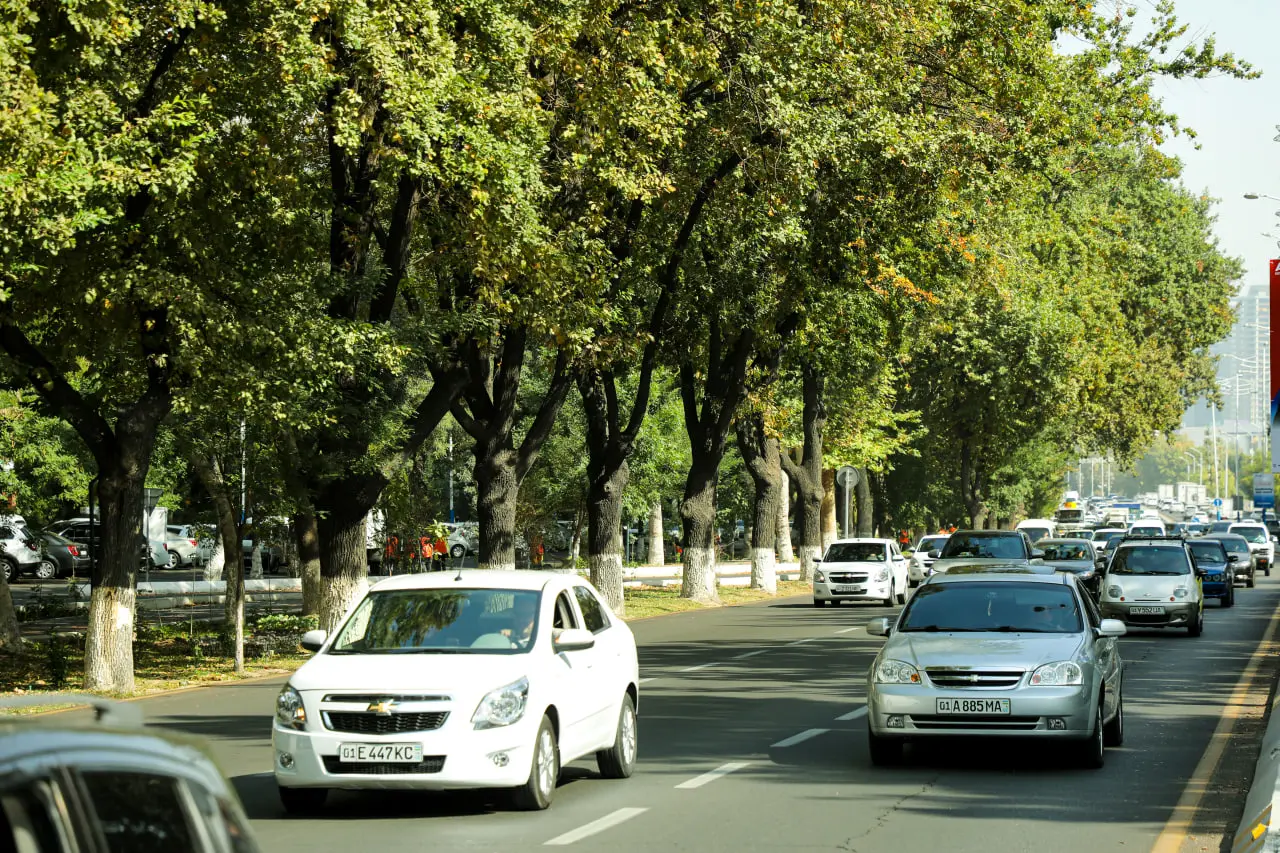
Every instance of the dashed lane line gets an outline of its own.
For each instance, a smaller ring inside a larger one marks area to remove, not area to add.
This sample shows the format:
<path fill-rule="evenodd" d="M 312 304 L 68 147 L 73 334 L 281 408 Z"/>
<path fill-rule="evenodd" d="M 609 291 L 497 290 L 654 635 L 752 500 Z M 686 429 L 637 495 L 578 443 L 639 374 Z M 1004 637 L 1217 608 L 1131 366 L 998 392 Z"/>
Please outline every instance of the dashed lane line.
<path fill-rule="evenodd" d="M 784 646 L 789 647 L 796 646 L 804 644 L 811 642 L 817 638 L 805 638 L 784 644 Z"/>
<path fill-rule="evenodd" d="M 679 672 L 692 672 L 718 666 L 720 662 L 710 662 L 681 669 Z"/>
<path fill-rule="evenodd" d="M 780 748 L 789 747 L 826 733 L 831 730 L 824 728 L 809 729 L 787 738 L 772 744 L 771 748 Z"/>
<path fill-rule="evenodd" d="M 861 717 L 867 715 L 867 708 L 864 704 L 864 706 L 842 715 L 835 718 L 836 721 L 850 721 Z"/>
<path fill-rule="evenodd" d="M 855 626 L 835 631 L 834 633 L 839 634 L 846 634 L 858 630 L 861 626 Z"/>
<path fill-rule="evenodd" d="M 754 651 L 748 652 L 738 655 L 733 658 L 735 660 L 741 660 L 764 654 L 768 649 L 759 649 Z"/>
<path fill-rule="evenodd" d="M 638 684 L 644 684 L 653 681 L 657 677 L 645 677 L 647 678 L 642 678 L 638 680 Z"/>
<path fill-rule="evenodd" d="M 717 779 L 742 769 L 750 765 L 750 761 L 727 763 L 703 774 L 676 785 L 676 789 L 686 790 L 699 788 Z"/>
<path fill-rule="evenodd" d="M 579 827 L 545 842 L 543 846 L 564 846 L 569 845 L 609 829 L 646 812 L 648 808 L 632 807 L 619 809 L 603 817 Z"/>

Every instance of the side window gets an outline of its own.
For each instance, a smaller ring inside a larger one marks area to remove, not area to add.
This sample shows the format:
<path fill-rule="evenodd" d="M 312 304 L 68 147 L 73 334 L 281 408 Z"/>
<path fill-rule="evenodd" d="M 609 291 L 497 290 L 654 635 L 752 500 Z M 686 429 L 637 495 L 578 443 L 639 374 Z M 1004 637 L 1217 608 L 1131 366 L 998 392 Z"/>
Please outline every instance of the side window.
<path fill-rule="evenodd" d="M 1090 626 L 1096 628 L 1100 627 L 1101 618 L 1098 610 L 1090 594 L 1082 590 L 1077 590 L 1078 594 L 1084 605 L 1084 609 Z"/>
<path fill-rule="evenodd" d="M 584 626 L 587 630 L 597 633 L 608 628 L 610 624 L 603 607 L 591 590 L 584 586 L 575 586 L 574 591 L 579 607 L 583 616 Z"/>
<path fill-rule="evenodd" d="M 0 526 L 0 540 L 9 540 L 15 538 L 16 534 L 12 527 L 6 526 Z"/>
<path fill-rule="evenodd" d="M 152 774 L 109 771 L 80 772 L 93 821 L 105 841 L 105 849 L 111 853 L 163 853 L 201 849 L 188 822 L 188 815 L 176 780 L 170 777 Z"/>
<path fill-rule="evenodd" d="M 256 853 L 257 849 L 246 826 L 240 811 L 225 800 L 216 796 L 201 786 L 189 785 L 188 787 L 197 811 L 213 844 L 220 853 Z"/>
<path fill-rule="evenodd" d="M 556 599 L 553 621 L 553 630 L 571 629 L 579 627 L 567 594 L 566 592 L 561 592 Z"/>
<path fill-rule="evenodd" d="M 56 794 L 52 786 L 47 781 L 36 781 L 0 792 L 0 851 L 19 853 L 58 853 L 74 849 L 70 842 Z"/>

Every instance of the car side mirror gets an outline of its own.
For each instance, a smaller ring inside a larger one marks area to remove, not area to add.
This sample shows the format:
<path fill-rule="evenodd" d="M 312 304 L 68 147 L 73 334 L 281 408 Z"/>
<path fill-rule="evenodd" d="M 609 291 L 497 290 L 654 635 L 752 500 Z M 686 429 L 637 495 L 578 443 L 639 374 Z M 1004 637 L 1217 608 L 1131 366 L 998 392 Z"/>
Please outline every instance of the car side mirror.
<path fill-rule="evenodd" d="M 1195 576 L 1202 579 L 1207 576 L 1207 570 L 1203 569 L 1198 566 L 1197 565 L 1194 569 Z"/>
<path fill-rule="evenodd" d="M 1115 619 L 1102 619 L 1097 632 L 1100 637 L 1119 637 L 1125 635 L 1127 632 L 1126 624 L 1121 620 Z"/>
<path fill-rule="evenodd" d="M 1045 555 L 1042 549 L 1033 548 L 1031 551 L 1031 559 L 1043 559 Z"/>
<path fill-rule="evenodd" d="M 887 637 L 891 632 L 891 625 L 888 617 L 878 617 L 868 621 L 866 629 L 868 635 Z"/>
<path fill-rule="evenodd" d="M 313 652 L 319 651 L 326 641 L 328 636 L 326 631 L 322 629 L 317 629 L 306 632 L 301 639 L 300 644 L 305 650 Z"/>
<path fill-rule="evenodd" d="M 823 559 L 822 555 L 818 554 L 820 555 L 815 555 L 813 558 L 813 562 L 816 563 L 820 563 L 824 560 Z"/>
<path fill-rule="evenodd" d="M 941 551 L 938 549 L 927 551 L 927 556 L 931 559 L 938 559 L 941 555 Z"/>
<path fill-rule="evenodd" d="M 589 630 L 578 628 L 561 630 L 553 636 L 553 646 L 556 653 L 590 649 L 595 645 L 595 636 Z"/>

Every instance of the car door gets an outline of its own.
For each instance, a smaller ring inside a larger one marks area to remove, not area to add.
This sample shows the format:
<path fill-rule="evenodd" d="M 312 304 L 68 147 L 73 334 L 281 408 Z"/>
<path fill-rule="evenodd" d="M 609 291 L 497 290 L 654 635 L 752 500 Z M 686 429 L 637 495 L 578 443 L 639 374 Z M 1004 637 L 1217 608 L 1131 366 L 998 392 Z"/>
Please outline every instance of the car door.
<path fill-rule="evenodd" d="M 894 588 L 900 593 L 905 592 L 909 587 L 907 559 L 902 555 L 899 546 L 895 543 L 890 543 L 890 549 L 891 569 L 894 580 Z"/>
<path fill-rule="evenodd" d="M 633 662 L 628 651 L 627 639 L 613 622 L 607 609 L 591 589 L 581 584 L 575 584 L 572 588 L 575 603 L 578 608 L 583 627 L 592 632 L 596 639 L 595 647 L 587 651 L 592 653 L 591 667 L 594 674 L 590 687 L 592 712 L 590 728 L 597 749 L 609 746 L 614 742 L 620 705 L 633 671 Z"/>
<path fill-rule="evenodd" d="M 590 730 L 598 699 L 595 684 L 598 674 L 595 664 L 598 658 L 595 648 L 553 652 L 561 690 L 555 701 L 560 713 L 560 748 L 564 764 L 592 749 L 592 734 Z M 572 596 L 566 589 L 557 593 L 552 605 L 551 635 L 553 640 L 563 630 L 582 627 Z"/>
<path fill-rule="evenodd" d="M 1116 637 L 1098 637 L 1095 632 L 1101 625 L 1101 615 L 1090 596 L 1077 589 L 1077 594 L 1081 601 L 1087 624 L 1087 628 L 1094 636 L 1091 652 L 1094 664 L 1101 676 L 1100 689 L 1103 693 L 1104 719 L 1110 720 L 1119 706 L 1121 698 L 1121 665 Z"/>

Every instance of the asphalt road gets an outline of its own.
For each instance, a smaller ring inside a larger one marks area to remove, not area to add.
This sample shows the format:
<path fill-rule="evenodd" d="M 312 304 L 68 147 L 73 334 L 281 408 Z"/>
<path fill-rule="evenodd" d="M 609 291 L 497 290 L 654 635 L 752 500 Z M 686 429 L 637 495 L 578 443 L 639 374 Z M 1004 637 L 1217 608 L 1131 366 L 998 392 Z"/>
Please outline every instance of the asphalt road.
<path fill-rule="evenodd" d="M 551 845 L 586 851 L 762 850 L 915 851 L 1129 851 L 1151 851 L 1180 799 L 1191 806 L 1185 831 L 1166 835 L 1159 850 L 1216 851 L 1237 823 L 1256 753 L 1261 722 L 1250 716 L 1267 700 L 1235 690 L 1280 603 L 1279 577 L 1238 593 L 1236 608 L 1222 611 L 1210 604 L 1203 638 L 1155 632 L 1125 636 L 1120 645 L 1126 664 L 1126 745 L 1108 752 L 1106 768 L 1095 772 L 1072 766 L 1071 755 L 1033 743 L 1004 741 L 913 749 L 902 768 L 873 768 L 868 759 L 864 712 L 865 672 L 881 642 L 862 630 L 868 618 L 892 612 L 872 605 L 816 610 L 803 599 L 675 615 L 632 624 L 641 645 L 640 764 L 630 781 L 601 781 L 590 762 L 568 766 L 551 810 L 540 813 L 509 812 L 494 793 L 421 794 L 337 793 L 322 818 L 285 818 L 270 774 L 269 717 L 282 679 L 192 691 L 142 702 L 152 723 L 209 737 L 224 771 L 234 780 L 266 851 L 453 849 L 497 851 Z M 1244 712 L 1218 761 L 1202 761 L 1223 718 Z M 1272 677 L 1276 662 L 1267 659 L 1259 674 Z"/>

